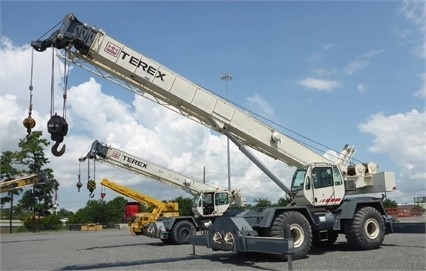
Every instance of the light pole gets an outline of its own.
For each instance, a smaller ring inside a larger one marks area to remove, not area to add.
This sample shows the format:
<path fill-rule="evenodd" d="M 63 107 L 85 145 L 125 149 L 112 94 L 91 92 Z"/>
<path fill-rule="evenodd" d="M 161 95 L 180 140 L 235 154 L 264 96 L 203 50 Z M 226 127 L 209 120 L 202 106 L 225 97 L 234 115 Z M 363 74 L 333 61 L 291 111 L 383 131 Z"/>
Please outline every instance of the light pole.
<path fill-rule="evenodd" d="M 228 175 L 228 190 L 231 191 L 231 176 L 230 159 L 230 153 L 229 142 L 229 138 L 227 138 L 227 157 Z M 222 74 L 222 75 L 220 78 L 220 79 L 225 81 L 226 89 L 226 95 L 225 97 L 227 101 L 228 99 L 228 80 L 229 82 L 232 78 L 233 77 L 229 74 Z"/>

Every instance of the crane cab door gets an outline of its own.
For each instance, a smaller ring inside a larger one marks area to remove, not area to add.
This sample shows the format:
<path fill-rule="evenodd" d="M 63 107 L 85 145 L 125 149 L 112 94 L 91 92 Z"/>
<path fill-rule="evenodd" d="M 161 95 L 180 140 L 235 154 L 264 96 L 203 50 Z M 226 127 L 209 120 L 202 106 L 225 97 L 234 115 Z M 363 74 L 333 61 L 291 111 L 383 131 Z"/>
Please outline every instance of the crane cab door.
<path fill-rule="evenodd" d="M 198 208 L 202 214 L 202 216 L 206 217 L 211 216 L 219 216 L 223 214 L 229 207 L 229 193 L 227 192 L 204 192 L 201 196 L 199 201 L 198 204 Z"/>
<path fill-rule="evenodd" d="M 344 190 L 343 180 L 341 172 L 337 166 L 316 166 L 311 168 L 310 181 L 311 181 L 310 186 L 310 191 L 305 191 L 305 196 L 311 198 L 311 202 L 313 206 L 317 206 L 338 205 L 343 199 L 345 191 Z"/>

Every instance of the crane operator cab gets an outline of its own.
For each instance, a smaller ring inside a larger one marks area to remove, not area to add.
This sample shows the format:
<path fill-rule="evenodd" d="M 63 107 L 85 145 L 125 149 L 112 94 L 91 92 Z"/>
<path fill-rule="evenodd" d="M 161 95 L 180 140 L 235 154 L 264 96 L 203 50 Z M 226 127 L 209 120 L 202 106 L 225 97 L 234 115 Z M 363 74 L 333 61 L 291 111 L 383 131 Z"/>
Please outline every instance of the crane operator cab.
<path fill-rule="evenodd" d="M 313 164 L 308 167 L 300 168 L 297 169 L 293 176 L 291 189 L 296 205 L 310 206 L 328 206 L 339 205 L 344 198 L 345 192 L 343 177 L 339 167 L 335 165 L 318 164 L 318 165 Z"/>
<path fill-rule="evenodd" d="M 193 203 L 193 211 L 195 216 L 208 217 L 216 216 L 220 216 L 229 208 L 230 204 L 230 197 L 228 192 L 219 192 L 213 191 L 215 192 L 204 192 L 195 197 Z"/>

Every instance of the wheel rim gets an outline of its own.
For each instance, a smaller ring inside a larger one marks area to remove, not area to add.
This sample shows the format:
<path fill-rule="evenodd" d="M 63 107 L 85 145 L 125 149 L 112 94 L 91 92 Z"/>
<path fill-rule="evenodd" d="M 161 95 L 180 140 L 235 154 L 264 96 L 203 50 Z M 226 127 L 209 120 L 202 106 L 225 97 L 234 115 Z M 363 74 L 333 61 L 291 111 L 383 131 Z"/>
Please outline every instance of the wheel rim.
<path fill-rule="evenodd" d="M 184 237 L 188 237 L 190 235 L 190 231 L 189 230 L 185 228 L 186 229 L 182 229 L 180 233 L 181 236 Z"/>
<path fill-rule="evenodd" d="M 380 228 L 377 221 L 374 219 L 371 218 L 367 220 L 364 225 L 364 231 L 366 235 L 369 239 L 376 239 L 380 232 Z"/>
<path fill-rule="evenodd" d="M 290 226 L 291 236 L 293 239 L 294 247 L 296 248 L 302 245 L 305 239 L 304 232 L 301 226 L 297 224 L 293 224 L 291 225 Z"/>

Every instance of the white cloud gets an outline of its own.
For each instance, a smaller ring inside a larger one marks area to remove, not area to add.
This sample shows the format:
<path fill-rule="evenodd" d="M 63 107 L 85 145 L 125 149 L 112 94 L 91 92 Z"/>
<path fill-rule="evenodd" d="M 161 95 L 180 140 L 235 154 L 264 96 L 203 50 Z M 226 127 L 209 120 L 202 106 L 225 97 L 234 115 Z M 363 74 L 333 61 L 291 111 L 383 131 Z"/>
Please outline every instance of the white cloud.
<path fill-rule="evenodd" d="M 312 73 L 318 76 L 323 77 L 329 77 L 329 76 L 337 74 L 337 70 L 330 70 L 323 68 L 318 68 L 320 69 L 316 69 L 312 70 Z"/>
<path fill-rule="evenodd" d="M 357 87 L 358 92 L 362 93 L 366 92 L 366 91 L 368 87 L 368 86 L 362 83 L 360 84 L 358 84 Z"/>
<path fill-rule="evenodd" d="M 274 112 L 273 108 L 269 105 L 269 103 L 256 94 L 256 95 L 246 98 L 249 103 L 249 108 L 253 107 L 256 109 L 251 111 L 257 112 L 261 115 L 266 117 L 270 117 L 273 116 Z"/>
<path fill-rule="evenodd" d="M 382 112 L 371 116 L 368 120 L 358 126 L 362 132 L 371 134 L 375 137 L 373 141 L 373 145 L 368 148 L 371 152 L 384 154 L 390 157 L 401 169 L 401 175 L 397 177 L 397 188 L 411 197 L 418 196 L 424 196 L 426 193 L 426 169 L 425 167 L 426 159 L 425 155 L 426 151 L 426 113 L 413 110 L 409 112 L 386 116 Z"/>
<path fill-rule="evenodd" d="M 351 75 L 360 70 L 368 66 L 369 65 L 372 58 L 382 53 L 384 51 L 382 50 L 372 50 L 362 55 L 356 60 L 350 63 L 346 66 L 345 71 L 347 74 Z"/>
<path fill-rule="evenodd" d="M 357 60 L 352 62 L 345 68 L 345 72 L 350 75 L 355 73 L 355 72 L 364 68 L 369 65 L 369 61 L 365 60 Z"/>
<path fill-rule="evenodd" d="M 414 94 L 415 97 L 426 98 L 426 73 L 422 73 L 424 74 L 420 74 L 419 77 L 422 81 L 422 83 L 420 87 Z"/>
<path fill-rule="evenodd" d="M 297 82 L 297 84 L 301 85 L 307 88 L 313 89 L 321 91 L 330 92 L 335 89 L 341 87 L 342 84 L 339 82 L 330 80 L 326 80 L 309 77 Z"/>
<path fill-rule="evenodd" d="M 109 85 L 101 79 L 90 78 L 90 72 L 84 79 L 73 77 L 75 71 L 71 71 L 72 82 L 80 82 L 69 85 L 67 105 L 67 121 L 69 125 L 69 131 L 63 142 L 66 146 L 66 153 L 60 157 L 54 157 L 48 148 L 45 152 L 50 162 L 47 166 L 54 170 L 55 177 L 60 182 L 59 195 L 59 207 L 75 211 L 83 207 L 89 199 L 86 184 L 89 177 L 87 171 L 88 165 L 79 163 L 77 159 L 86 154 L 95 139 L 135 155 L 195 178 L 202 179 L 204 167 L 207 181 L 227 188 L 226 137 L 218 134 L 203 126 L 176 113 L 139 96 L 134 96 L 132 100 L 125 102 L 119 99 L 120 93 L 127 91 L 115 85 Z M 31 50 L 30 46 L 16 47 L 8 39 L 2 39 L 3 43 L 0 49 L 0 57 L 2 61 L 1 80 L 2 90 L 0 98 L 2 106 L 1 121 L 1 150 L 17 150 L 19 139 L 25 138 L 26 130 L 21 123 L 28 113 Z M 275 202 L 285 194 L 278 187 L 262 173 L 231 143 L 231 151 L 232 187 L 241 189 L 249 201 L 259 196 L 271 198 Z M 183 191 L 103 164 L 96 164 L 96 176 L 94 176 L 93 164 L 90 164 L 91 174 L 99 184 L 94 195 L 100 195 L 101 187 L 99 183 L 103 177 L 141 191 L 162 200 L 179 196 L 192 197 Z M 34 130 L 42 130 L 45 137 L 51 141 L 45 125 L 50 117 L 50 78 L 51 52 L 49 48 L 45 53 L 35 52 L 33 91 L 33 118 L 38 122 Z M 257 155 L 279 176 L 289 184 L 293 169 L 263 155 Z M 273 114 L 273 108 L 256 95 L 248 100 L 268 114 Z M 76 186 L 79 172 L 83 186 L 78 194 Z M 58 99 L 55 103 L 55 110 L 62 107 L 61 95 L 57 94 Z M 106 189 L 107 200 L 119 195 Z M 104 87 L 114 91 L 115 97 L 105 94 Z M 61 82 L 59 75 L 55 75 L 55 82 Z M 62 92 L 61 88 L 55 86 L 57 92 Z M 10 65 L 6 70 L 3 63 Z"/>
<path fill-rule="evenodd" d="M 369 59 L 374 57 L 383 53 L 383 50 L 372 50 L 362 55 L 363 58 L 367 58 Z"/>
<path fill-rule="evenodd" d="M 328 43 L 320 45 L 320 51 L 316 52 L 314 52 L 311 56 L 307 57 L 307 61 L 310 62 L 315 62 L 321 59 L 324 53 L 325 52 L 329 50 L 334 47 L 334 44 L 330 43 Z"/>
<path fill-rule="evenodd" d="M 326 43 L 328 44 L 323 44 L 322 47 L 323 50 L 325 51 L 329 50 L 334 47 L 334 44 L 330 43 Z"/>
<path fill-rule="evenodd" d="M 407 21 L 413 24 L 416 28 L 414 31 L 405 29 L 401 31 L 401 35 L 402 39 L 407 40 L 411 43 L 415 43 L 413 50 L 415 54 L 422 58 L 426 58 L 426 40 L 425 42 L 426 26 L 425 22 L 426 20 L 426 12 L 425 5 L 424 1 L 408 0 L 404 0 L 401 5 L 400 12 L 405 17 Z"/>

